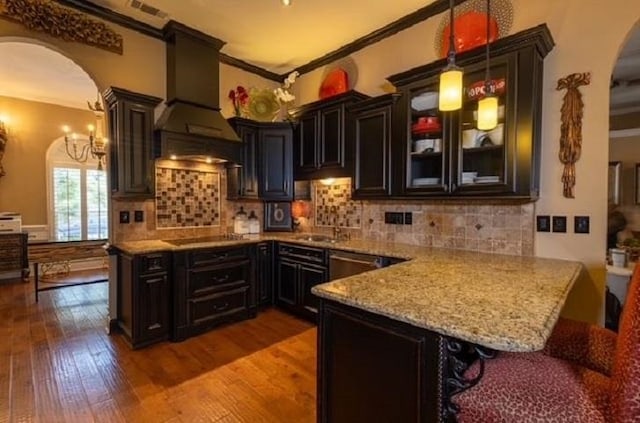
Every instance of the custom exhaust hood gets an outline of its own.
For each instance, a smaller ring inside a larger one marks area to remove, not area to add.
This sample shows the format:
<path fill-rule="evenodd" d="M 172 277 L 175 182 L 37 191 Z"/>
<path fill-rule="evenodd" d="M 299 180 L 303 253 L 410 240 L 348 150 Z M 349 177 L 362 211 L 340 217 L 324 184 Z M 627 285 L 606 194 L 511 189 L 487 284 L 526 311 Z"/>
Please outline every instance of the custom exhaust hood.
<path fill-rule="evenodd" d="M 226 161 L 241 163 L 242 157 L 242 141 L 219 111 L 219 51 L 225 42 L 171 20 L 163 29 L 167 52 L 167 96 L 166 107 L 155 126 L 155 137 L 154 154 L 156 158 L 171 158 L 197 160 Z"/>

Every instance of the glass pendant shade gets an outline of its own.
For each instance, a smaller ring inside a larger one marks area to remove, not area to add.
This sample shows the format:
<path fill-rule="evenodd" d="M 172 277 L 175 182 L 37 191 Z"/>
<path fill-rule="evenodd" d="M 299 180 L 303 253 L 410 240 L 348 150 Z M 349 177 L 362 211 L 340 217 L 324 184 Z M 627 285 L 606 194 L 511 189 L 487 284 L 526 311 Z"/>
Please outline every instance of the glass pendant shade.
<path fill-rule="evenodd" d="M 478 103 L 478 115 L 477 128 L 480 130 L 490 130 L 496 127 L 498 122 L 498 99 L 496 96 L 488 95 L 481 99 Z"/>
<path fill-rule="evenodd" d="M 463 70 L 456 66 L 449 66 L 444 69 L 440 76 L 439 95 L 439 110 L 444 111 L 453 111 L 461 109 L 462 105 Z"/>

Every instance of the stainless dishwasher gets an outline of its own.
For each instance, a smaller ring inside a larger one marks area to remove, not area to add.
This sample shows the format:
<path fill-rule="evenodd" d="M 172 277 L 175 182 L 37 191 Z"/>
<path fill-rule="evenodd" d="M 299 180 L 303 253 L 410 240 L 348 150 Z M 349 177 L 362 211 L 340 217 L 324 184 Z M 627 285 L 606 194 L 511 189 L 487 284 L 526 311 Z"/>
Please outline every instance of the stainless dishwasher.
<path fill-rule="evenodd" d="M 330 280 L 343 278 L 379 268 L 385 267 L 404 260 L 380 256 L 336 250 L 330 250 L 330 260 L 329 264 Z"/>

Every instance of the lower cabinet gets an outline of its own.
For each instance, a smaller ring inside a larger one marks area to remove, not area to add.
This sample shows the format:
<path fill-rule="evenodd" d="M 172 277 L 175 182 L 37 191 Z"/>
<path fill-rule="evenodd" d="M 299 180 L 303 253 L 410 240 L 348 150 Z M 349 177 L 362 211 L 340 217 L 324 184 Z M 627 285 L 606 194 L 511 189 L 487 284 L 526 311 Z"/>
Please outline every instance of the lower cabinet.
<path fill-rule="evenodd" d="M 273 242 L 262 242 L 256 245 L 255 260 L 255 267 L 256 273 L 255 277 L 257 290 L 257 303 L 259 307 L 267 307 L 273 304 Z"/>
<path fill-rule="evenodd" d="M 125 338 L 132 348 L 138 348 L 167 339 L 169 335 L 169 288 L 170 253 L 158 253 L 139 255 L 129 255 L 123 254 L 119 255 L 118 276 L 118 325 L 124 334 Z"/>
<path fill-rule="evenodd" d="M 279 243 L 277 251 L 275 282 L 275 303 L 282 308 L 310 319 L 314 320 L 317 312 L 317 298 L 311 294 L 311 287 L 328 281 L 328 264 L 327 251 L 321 248 L 305 247 L 291 244 Z"/>
<path fill-rule="evenodd" d="M 172 300 L 173 312 L 173 321 L 171 335 L 172 341 L 179 341 L 207 331 L 220 324 L 255 317 L 256 311 L 256 301 L 255 272 L 250 253 L 250 246 L 236 246 L 227 248 L 214 248 L 182 251 L 174 253 L 174 275 Z"/>

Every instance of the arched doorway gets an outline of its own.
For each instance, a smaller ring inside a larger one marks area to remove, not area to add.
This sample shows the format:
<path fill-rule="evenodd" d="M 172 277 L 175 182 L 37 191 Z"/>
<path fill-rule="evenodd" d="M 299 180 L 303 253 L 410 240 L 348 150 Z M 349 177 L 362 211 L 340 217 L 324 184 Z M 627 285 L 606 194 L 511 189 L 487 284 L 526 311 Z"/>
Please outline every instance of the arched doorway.
<path fill-rule="evenodd" d="M 623 269 L 624 264 L 610 260 L 610 265 L 607 269 L 607 281 L 606 322 L 607 326 L 613 328 L 617 327 L 618 305 L 625 303 L 627 284 L 637 257 L 636 251 L 640 251 L 640 21 L 632 29 L 622 47 L 612 72 L 610 90 L 610 115 L 608 195 L 608 227 L 607 246 L 608 250 L 622 246 L 629 250 L 631 259 Z"/>
<path fill-rule="evenodd" d="M 19 41 L 9 41 L 2 39 L 0 43 L 0 80 L 4 81 L 0 86 L 0 114 L 8 116 L 10 121 L 6 125 L 10 134 L 5 150 L 3 164 L 6 174 L 0 181 L 4 188 L 0 192 L 0 210 L 10 210 L 21 214 L 25 227 L 46 225 L 49 229 L 49 240 L 57 240 L 48 215 L 46 155 L 52 141 L 63 135 L 62 126 L 66 125 L 78 134 L 77 147 L 81 149 L 87 138 L 79 135 L 87 132 L 87 125 L 104 127 L 101 121 L 96 125 L 96 118 L 93 111 L 89 110 L 87 102 L 94 103 L 98 92 L 97 86 L 88 74 L 73 61 L 53 49 L 34 43 Z M 99 128 L 95 134 L 98 138 L 103 136 Z"/>

